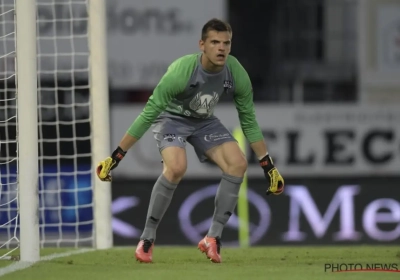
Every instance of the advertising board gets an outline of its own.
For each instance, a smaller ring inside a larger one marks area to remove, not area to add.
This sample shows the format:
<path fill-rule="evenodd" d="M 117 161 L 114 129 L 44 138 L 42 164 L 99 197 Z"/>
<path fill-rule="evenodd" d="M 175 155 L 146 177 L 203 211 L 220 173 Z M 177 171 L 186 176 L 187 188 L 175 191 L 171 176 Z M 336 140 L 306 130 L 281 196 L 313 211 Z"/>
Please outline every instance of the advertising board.
<path fill-rule="evenodd" d="M 295 178 L 288 180 L 285 192 L 280 196 L 265 196 L 265 180 L 255 179 L 249 181 L 248 198 L 249 207 L 250 245 L 314 244 L 357 244 L 398 243 L 400 239 L 400 177 L 374 178 L 350 178 L 342 179 L 330 178 Z M 210 225 L 214 209 L 214 197 L 218 186 L 219 180 L 188 180 L 183 181 L 175 192 L 174 197 L 157 231 L 157 244 L 176 245 L 196 244 L 207 232 Z M 149 199 L 154 181 L 150 180 L 140 180 L 136 181 L 118 181 L 113 183 L 113 228 L 115 245 L 136 245 L 144 227 Z M 223 244 L 230 246 L 238 246 L 238 218 L 236 209 L 225 228 L 222 235 Z"/>
<path fill-rule="evenodd" d="M 270 154 L 284 177 L 331 176 L 361 176 L 398 175 L 400 168 L 400 112 L 399 106 L 365 106 L 335 105 L 325 106 L 290 106 L 256 105 L 257 119 L 265 138 Z M 116 176 L 130 179 L 158 177 L 162 170 L 159 153 L 150 127 L 144 136 L 129 152 L 122 162 L 114 172 Z M 117 146 L 121 138 L 134 120 L 141 113 L 142 106 L 111 106 L 111 135 L 112 149 Z M 189 178 L 219 178 L 221 174 L 220 170 L 213 165 L 200 163 L 192 147 L 187 145 L 188 168 L 185 176 Z M 233 104 L 219 104 L 215 110 L 215 114 L 230 131 L 239 126 L 237 112 Z M 260 178 L 264 176 L 255 156 L 247 144 L 248 174 L 249 178 Z"/>

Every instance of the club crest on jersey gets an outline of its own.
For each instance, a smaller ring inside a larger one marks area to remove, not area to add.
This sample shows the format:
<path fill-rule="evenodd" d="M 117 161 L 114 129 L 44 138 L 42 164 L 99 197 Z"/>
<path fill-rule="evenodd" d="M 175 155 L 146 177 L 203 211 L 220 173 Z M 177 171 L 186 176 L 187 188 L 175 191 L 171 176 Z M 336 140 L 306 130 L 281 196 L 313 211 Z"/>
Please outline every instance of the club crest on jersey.
<path fill-rule="evenodd" d="M 232 81 L 228 80 L 224 80 L 224 88 L 230 89 L 234 86 L 233 85 Z"/>
<path fill-rule="evenodd" d="M 200 92 L 195 95 L 195 96 L 190 102 L 189 106 L 192 110 L 201 115 L 208 115 L 212 113 L 213 109 L 217 103 L 219 99 L 219 96 L 217 92 L 213 92 L 213 94 L 204 94 Z"/>

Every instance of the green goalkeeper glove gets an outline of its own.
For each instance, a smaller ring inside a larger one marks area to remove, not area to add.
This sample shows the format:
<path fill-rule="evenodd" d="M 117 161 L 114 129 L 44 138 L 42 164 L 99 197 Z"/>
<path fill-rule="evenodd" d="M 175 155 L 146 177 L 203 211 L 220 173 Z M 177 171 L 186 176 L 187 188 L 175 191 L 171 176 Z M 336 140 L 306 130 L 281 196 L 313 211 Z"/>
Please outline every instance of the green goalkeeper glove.
<path fill-rule="evenodd" d="M 283 178 L 277 169 L 274 165 L 271 157 L 267 154 L 266 156 L 259 161 L 260 162 L 260 166 L 263 168 L 265 176 L 269 183 L 267 188 L 266 195 L 275 194 L 273 195 L 278 195 L 282 193 L 284 189 L 284 180 Z"/>
<path fill-rule="evenodd" d="M 99 163 L 96 169 L 97 176 L 98 176 L 101 181 L 111 181 L 112 178 L 110 174 L 110 171 L 116 168 L 121 160 L 123 159 L 126 154 L 126 151 L 124 151 L 119 147 L 112 153 L 111 157 L 108 157 Z"/>

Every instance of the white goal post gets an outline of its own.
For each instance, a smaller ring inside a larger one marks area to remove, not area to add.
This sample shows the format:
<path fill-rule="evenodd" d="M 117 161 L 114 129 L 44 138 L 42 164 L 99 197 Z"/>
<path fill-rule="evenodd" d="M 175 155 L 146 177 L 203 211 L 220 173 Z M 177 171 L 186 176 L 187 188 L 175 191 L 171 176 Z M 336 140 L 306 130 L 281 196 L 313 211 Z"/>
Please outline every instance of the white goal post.
<path fill-rule="evenodd" d="M 106 0 L 89 0 L 89 26 L 90 76 L 91 108 L 92 116 L 91 120 L 92 136 L 92 166 L 94 167 L 102 160 L 110 155 L 110 144 L 109 109 L 109 105 L 107 59 L 107 35 Z M 106 249 L 112 247 L 113 243 L 112 234 L 111 215 L 111 182 L 102 182 L 95 176 L 93 176 L 94 195 L 95 239 L 95 245 L 97 249 Z"/>
<path fill-rule="evenodd" d="M 18 174 L 17 180 L 19 201 L 18 201 L 20 220 L 20 251 L 22 261 L 34 262 L 39 260 L 40 255 L 39 222 L 38 174 L 38 138 L 37 89 L 37 71 L 36 24 L 36 9 L 35 0 L 16 0 L 15 5 L 16 29 L 16 80 L 17 110 L 18 114 L 17 119 L 17 138 Z"/>
<path fill-rule="evenodd" d="M 40 247 L 45 243 L 41 239 L 40 228 L 40 206 L 40 197 L 38 188 L 40 155 L 38 148 L 39 139 L 38 130 L 38 86 L 37 82 L 40 78 L 37 62 L 38 53 L 37 44 L 38 35 L 37 30 L 37 7 L 39 0 L 15 0 L 16 42 L 17 120 L 18 172 L 18 204 L 20 231 L 20 243 L 21 261 L 35 262 L 40 259 Z M 111 183 L 99 182 L 94 172 L 96 164 L 102 159 L 110 155 L 110 143 L 107 60 L 107 47 L 106 36 L 107 32 L 106 7 L 106 0 L 86 0 L 87 6 L 87 32 L 89 68 L 88 72 L 89 88 L 90 128 L 92 181 L 91 185 L 93 200 L 92 206 L 93 212 L 93 235 L 91 239 L 92 246 L 98 249 L 106 249 L 112 247 L 111 206 Z M 42 5 L 55 5 L 58 0 L 47 1 Z M 62 233 L 54 246 L 62 246 Z M 74 0 L 68 0 L 63 2 L 74 3 Z M 75 170 L 75 176 L 79 176 L 79 172 Z M 59 229 L 63 226 L 60 220 Z M 70 242 L 76 246 L 78 242 Z M 61 140 L 55 138 L 55 142 Z"/>

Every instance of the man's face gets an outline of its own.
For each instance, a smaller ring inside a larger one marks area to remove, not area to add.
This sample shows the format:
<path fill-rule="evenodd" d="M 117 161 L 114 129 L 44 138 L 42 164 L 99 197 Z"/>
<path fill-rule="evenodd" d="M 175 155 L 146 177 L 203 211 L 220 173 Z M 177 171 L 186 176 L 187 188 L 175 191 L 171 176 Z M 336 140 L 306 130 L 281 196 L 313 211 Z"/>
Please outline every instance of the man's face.
<path fill-rule="evenodd" d="M 232 34 L 226 31 L 220 32 L 213 30 L 208 32 L 207 36 L 206 41 L 200 40 L 199 44 L 200 48 L 203 52 L 210 62 L 216 66 L 222 66 L 224 65 L 229 54 L 231 50 L 231 42 Z"/>

